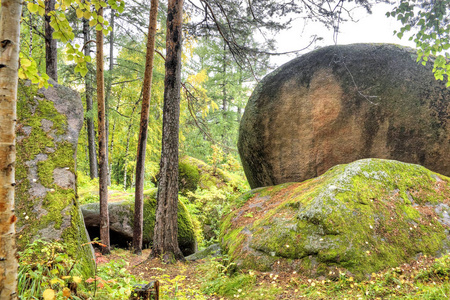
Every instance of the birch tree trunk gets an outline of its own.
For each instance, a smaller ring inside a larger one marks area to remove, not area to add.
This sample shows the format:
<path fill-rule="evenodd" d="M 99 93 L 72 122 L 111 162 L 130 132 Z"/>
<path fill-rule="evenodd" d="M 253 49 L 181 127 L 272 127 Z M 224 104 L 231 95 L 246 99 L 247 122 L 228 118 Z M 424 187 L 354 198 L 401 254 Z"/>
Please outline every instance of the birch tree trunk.
<path fill-rule="evenodd" d="M 0 18 L 0 299 L 17 299 L 16 288 L 17 290 L 17 273 L 18 263 L 16 258 L 15 235 L 15 222 L 17 218 L 14 213 L 15 157 L 16 153 L 15 148 L 15 131 L 18 76 L 19 46 L 20 47 L 19 39 L 22 1 L 16 0 L 1 0 Z"/>
<path fill-rule="evenodd" d="M 143 96 L 141 113 L 140 128 L 136 167 L 136 177 L 135 200 L 135 209 L 133 233 L 133 244 L 134 252 L 140 255 L 142 251 L 143 233 L 143 195 L 144 183 L 145 163 L 148 128 L 149 109 L 150 105 L 153 68 L 156 36 L 157 28 L 158 0 L 151 0 L 150 17 L 148 32 L 147 50 L 146 57 L 146 62 L 143 86 Z"/>
<path fill-rule="evenodd" d="M 178 199 L 178 178 L 179 174 L 178 167 L 179 122 L 180 108 L 181 68 L 182 26 L 183 0 L 168 0 L 167 26 L 166 43 L 165 81 L 163 117 L 162 149 L 161 153 L 160 170 L 160 175 L 158 187 L 156 217 L 153 245 L 151 257 L 159 257 L 161 254 L 165 262 L 173 262 L 174 259 L 179 260 L 184 260 L 184 257 L 179 248 L 177 239 L 178 231 L 177 217 Z"/>
<path fill-rule="evenodd" d="M 107 169 L 108 165 L 107 154 L 107 147 L 105 109 L 104 77 L 103 54 L 103 30 L 96 30 L 96 39 L 97 49 L 96 53 L 97 67 L 97 91 L 98 113 L 98 123 L 99 145 L 99 186 L 100 208 L 100 237 L 101 241 L 104 245 L 102 248 L 102 253 L 106 254 L 110 253 L 109 221 L 108 204 L 108 173 Z M 103 8 L 100 7 L 98 11 L 98 16 L 103 16 Z"/>

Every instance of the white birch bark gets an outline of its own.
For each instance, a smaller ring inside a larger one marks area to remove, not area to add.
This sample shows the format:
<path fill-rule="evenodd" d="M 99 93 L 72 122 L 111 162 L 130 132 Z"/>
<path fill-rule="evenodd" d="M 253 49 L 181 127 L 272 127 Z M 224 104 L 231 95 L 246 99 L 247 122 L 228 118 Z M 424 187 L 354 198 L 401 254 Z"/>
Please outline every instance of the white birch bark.
<path fill-rule="evenodd" d="M 18 264 L 16 256 L 15 237 L 15 225 L 16 217 L 14 212 L 15 140 L 16 108 L 17 96 L 18 74 L 20 21 L 21 17 L 22 1 L 18 0 L 1 0 L 0 17 L 0 299 L 17 299 L 16 291 L 17 287 L 17 272 Z"/>

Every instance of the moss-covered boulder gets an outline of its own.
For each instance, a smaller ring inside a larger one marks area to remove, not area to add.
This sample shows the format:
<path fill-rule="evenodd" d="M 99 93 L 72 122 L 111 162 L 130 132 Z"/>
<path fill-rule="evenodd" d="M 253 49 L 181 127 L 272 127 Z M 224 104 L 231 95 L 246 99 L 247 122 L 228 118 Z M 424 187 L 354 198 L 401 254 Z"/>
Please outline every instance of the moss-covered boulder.
<path fill-rule="evenodd" d="M 111 244 L 125 247 L 131 244 L 133 236 L 134 208 L 134 200 L 126 200 L 122 201 L 108 203 L 110 227 L 110 234 Z M 194 229 L 190 215 L 186 207 L 182 201 L 178 201 L 178 237 L 179 247 L 185 256 L 195 253 L 197 249 L 197 244 Z M 143 240 L 144 246 L 151 246 L 153 239 L 155 221 L 156 201 L 156 189 L 148 191 L 144 194 L 144 217 Z M 99 209 L 99 203 L 90 203 L 81 206 L 81 208 L 86 226 L 92 239 L 99 236 L 99 222 L 100 218 Z"/>
<path fill-rule="evenodd" d="M 349 163 L 362 158 L 381 158 L 419 164 L 435 172 L 450 176 L 450 98 L 450 89 L 446 88 L 445 82 L 434 80 L 431 63 L 426 66 L 416 62 L 417 55 L 413 49 L 387 44 L 354 44 L 325 47 L 303 55 L 287 63 L 268 75 L 258 84 L 248 102 L 240 126 L 238 148 L 247 178 L 252 188 L 276 185 L 289 182 L 299 182 L 319 176 L 335 165 Z"/>
<path fill-rule="evenodd" d="M 186 195 L 190 192 L 195 192 L 198 188 L 202 189 L 221 188 L 229 189 L 231 191 L 237 191 L 239 186 L 242 185 L 242 178 L 225 171 L 219 168 L 216 168 L 208 164 L 201 160 L 185 155 L 179 159 L 179 190 L 182 195 Z M 153 177 L 153 184 L 157 185 L 158 174 L 155 179 Z"/>
<path fill-rule="evenodd" d="M 373 159 L 364 159 L 345 165 L 337 165 L 321 176 L 301 183 L 288 183 L 276 186 L 256 189 L 245 194 L 239 199 L 240 207 L 227 216 L 221 228 L 221 243 L 227 254 L 242 268 L 269 270 L 280 266 L 289 267 L 310 276 L 333 276 L 342 272 L 349 272 L 358 277 L 413 260 L 420 254 L 439 255 L 450 250 L 449 232 L 450 218 L 450 178 L 432 172 L 421 166 L 391 160 Z"/>
<path fill-rule="evenodd" d="M 88 244 L 89 240 L 77 200 L 76 179 L 76 148 L 79 133 L 83 123 L 83 109 L 81 99 L 77 92 L 52 82 L 53 86 L 47 89 L 39 89 L 34 85 L 21 81 L 19 84 L 17 109 L 18 121 L 17 128 L 16 191 L 15 195 L 17 222 L 17 242 L 19 250 L 23 250 L 27 244 L 36 239 L 50 240 L 63 240 L 70 255 L 82 263 L 86 275 L 92 275 L 95 267 L 92 246 Z"/>

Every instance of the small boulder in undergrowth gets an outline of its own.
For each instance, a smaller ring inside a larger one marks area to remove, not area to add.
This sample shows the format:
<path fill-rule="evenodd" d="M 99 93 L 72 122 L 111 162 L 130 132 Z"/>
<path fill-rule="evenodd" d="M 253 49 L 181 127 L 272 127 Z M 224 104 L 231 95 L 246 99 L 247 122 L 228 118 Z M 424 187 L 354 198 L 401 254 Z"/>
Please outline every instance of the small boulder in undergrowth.
<path fill-rule="evenodd" d="M 364 159 L 345 165 L 335 166 L 319 177 L 300 183 L 288 183 L 270 187 L 255 189 L 241 196 L 237 202 L 239 207 L 226 217 L 221 227 L 221 243 L 225 251 L 238 266 L 245 269 L 268 270 L 283 266 L 314 277 L 323 276 L 330 277 L 337 276 L 341 273 L 349 273 L 360 278 L 377 271 L 411 261 L 422 254 L 439 256 L 450 249 L 449 233 L 450 219 L 450 178 L 430 171 L 422 166 L 390 160 L 376 159 Z"/>
<path fill-rule="evenodd" d="M 115 244 L 124 247 L 131 244 L 133 236 L 134 208 L 134 200 L 124 200 L 122 201 L 108 203 L 110 227 L 110 232 L 111 244 Z M 178 241 L 180 249 L 184 255 L 194 254 L 197 249 L 197 242 L 191 217 L 182 201 L 178 201 Z M 144 216 L 143 241 L 144 245 L 152 245 L 155 221 L 156 201 L 156 189 L 144 193 Z M 81 206 L 81 208 L 86 226 L 91 238 L 99 237 L 99 219 L 100 221 L 99 202 L 94 203 L 89 203 Z"/>

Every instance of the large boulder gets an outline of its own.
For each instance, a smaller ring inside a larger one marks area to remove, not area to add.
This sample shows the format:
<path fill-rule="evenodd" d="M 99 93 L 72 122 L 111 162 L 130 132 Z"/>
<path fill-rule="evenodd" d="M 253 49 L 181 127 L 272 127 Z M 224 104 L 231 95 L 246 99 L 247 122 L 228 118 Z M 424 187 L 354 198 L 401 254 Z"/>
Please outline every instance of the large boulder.
<path fill-rule="evenodd" d="M 134 206 L 134 200 L 125 200 L 121 201 L 108 203 L 109 218 L 110 224 L 110 234 L 111 244 L 125 247 L 130 246 L 133 238 Z M 178 201 L 178 241 L 180 249 L 185 256 L 195 253 L 197 249 L 197 244 L 194 229 L 190 215 L 182 201 Z M 144 246 L 148 246 L 152 244 L 154 231 L 156 204 L 156 189 L 145 192 L 144 197 L 144 213 L 143 242 Z M 81 208 L 86 226 L 92 239 L 99 237 L 100 212 L 99 203 L 89 203 L 81 206 Z"/>
<path fill-rule="evenodd" d="M 444 175 L 450 175 L 450 134 L 449 126 L 450 106 L 450 90 L 446 88 L 444 83 L 434 79 L 431 64 L 424 66 L 416 62 L 416 55 L 413 50 L 394 45 L 372 44 L 356 44 L 352 45 L 326 47 L 301 56 L 282 66 L 267 76 L 259 83 L 248 102 L 240 126 L 238 146 L 246 176 L 252 188 L 275 185 L 288 182 L 298 182 L 321 175 L 332 166 L 370 157 L 390 159 L 419 164 Z"/>
<path fill-rule="evenodd" d="M 450 222 L 450 178 L 430 171 L 421 166 L 391 160 L 373 159 L 364 159 L 345 165 L 337 165 L 321 176 L 301 183 L 288 183 L 276 186 L 255 189 L 243 195 L 238 201 L 240 207 L 232 212 L 224 221 L 221 230 L 221 243 L 227 254 L 239 267 L 266 271 L 282 267 L 286 270 L 290 269 L 311 276 L 339 276 L 339 272 L 349 273 L 361 278 L 368 274 L 414 260 L 420 255 L 439 255 L 450 250 L 449 230 Z"/>
<path fill-rule="evenodd" d="M 76 149 L 78 138 L 83 122 L 83 108 L 81 99 L 78 93 L 66 87 L 59 85 L 52 81 L 53 87 L 38 89 L 36 85 L 32 85 L 28 82 L 19 81 L 17 111 L 18 117 L 16 147 L 17 151 L 16 164 L 16 182 L 15 207 L 18 218 L 17 225 L 17 242 L 19 250 L 23 250 L 32 240 L 41 239 L 49 241 L 62 239 L 67 247 L 68 254 L 78 261 L 81 261 L 85 275 L 92 276 L 95 268 L 93 250 L 88 237 L 77 200 L 76 177 Z"/>

